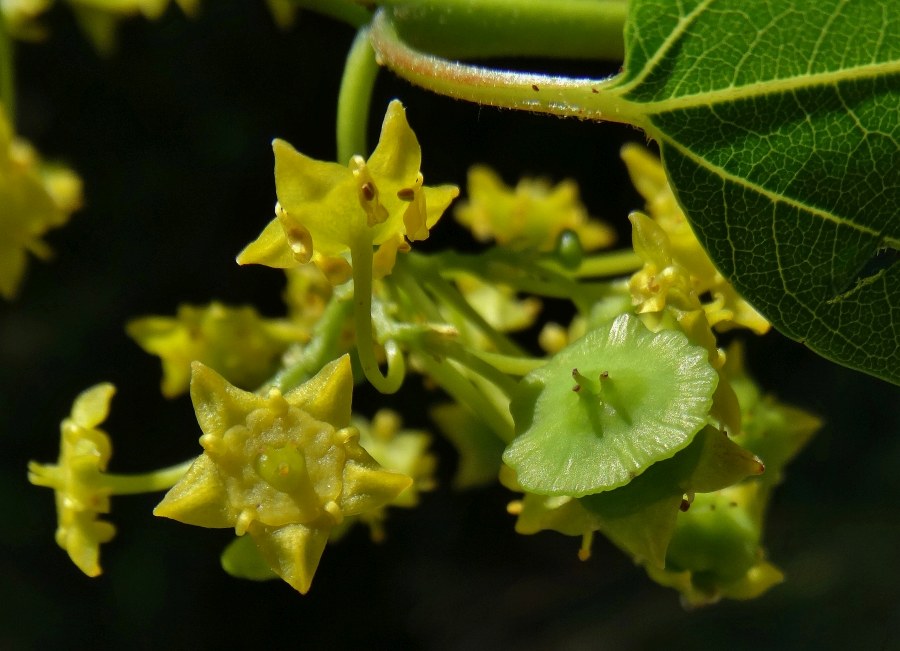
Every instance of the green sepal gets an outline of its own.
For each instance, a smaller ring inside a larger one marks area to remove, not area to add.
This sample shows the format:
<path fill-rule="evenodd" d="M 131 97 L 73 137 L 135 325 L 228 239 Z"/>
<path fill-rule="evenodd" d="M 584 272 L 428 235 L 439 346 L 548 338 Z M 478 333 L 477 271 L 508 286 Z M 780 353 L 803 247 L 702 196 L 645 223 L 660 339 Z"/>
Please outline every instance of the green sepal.
<path fill-rule="evenodd" d="M 222 568 L 232 577 L 259 581 L 277 579 L 278 575 L 272 570 L 263 558 L 257 546 L 249 535 L 236 537 L 223 551 L 220 560 Z"/>

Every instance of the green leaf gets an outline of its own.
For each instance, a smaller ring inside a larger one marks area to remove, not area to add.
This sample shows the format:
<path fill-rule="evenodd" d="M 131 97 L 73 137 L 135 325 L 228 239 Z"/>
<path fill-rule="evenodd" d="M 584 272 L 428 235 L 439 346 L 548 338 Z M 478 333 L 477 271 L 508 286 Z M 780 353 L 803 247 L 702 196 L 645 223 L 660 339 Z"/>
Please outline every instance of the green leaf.
<path fill-rule="evenodd" d="M 677 198 L 717 267 L 779 330 L 830 359 L 900 384 L 900 217 L 900 14 L 895 0 L 781 0 L 775 3 L 740 0 L 632 0 L 625 34 L 627 51 L 623 73 L 608 90 L 625 102 L 624 109 L 660 143 L 663 160 Z"/>
<path fill-rule="evenodd" d="M 687 446 L 706 422 L 719 376 L 708 362 L 707 350 L 691 343 L 681 331 L 667 330 L 652 334 L 635 315 L 623 314 L 612 322 L 599 327 L 557 353 L 550 362 L 526 375 L 509 404 L 518 435 L 503 454 L 503 461 L 515 471 L 520 485 L 528 492 L 547 495 L 581 496 L 621 487 L 655 463 L 668 458 Z"/>

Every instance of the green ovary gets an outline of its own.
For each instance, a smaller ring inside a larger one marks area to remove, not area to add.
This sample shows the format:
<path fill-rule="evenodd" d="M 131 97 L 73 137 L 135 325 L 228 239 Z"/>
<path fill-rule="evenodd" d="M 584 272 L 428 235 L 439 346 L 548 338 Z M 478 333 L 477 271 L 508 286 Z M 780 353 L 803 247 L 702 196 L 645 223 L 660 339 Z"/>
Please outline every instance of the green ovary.
<path fill-rule="evenodd" d="M 260 477 L 272 487 L 278 491 L 289 494 L 297 504 L 298 508 L 305 516 L 313 517 L 319 512 L 319 501 L 309 475 L 305 458 L 303 454 L 296 446 L 290 445 L 280 447 L 270 448 L 258 455 L 255 462 L 255 468 Z"/>

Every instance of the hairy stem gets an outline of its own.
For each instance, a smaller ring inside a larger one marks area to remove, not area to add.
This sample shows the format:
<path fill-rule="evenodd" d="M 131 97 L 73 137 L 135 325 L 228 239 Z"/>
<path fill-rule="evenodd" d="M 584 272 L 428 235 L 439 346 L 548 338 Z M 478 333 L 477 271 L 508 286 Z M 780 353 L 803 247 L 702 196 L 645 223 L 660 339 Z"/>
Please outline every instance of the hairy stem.
<path fill-rule="evenodd" d="M 381 9 L 372 21 L 371 37 L 378 61 L 406 80 L 440 94 L 485 105 L 600 121 L 611 121 L 640 125 L 643 118 L 639 107 L 628 101 L 610 87 L 616 78 L 592 79 L 507 71 L 459 63 L 416 50 L 401 39 L 388 13 Z"/>

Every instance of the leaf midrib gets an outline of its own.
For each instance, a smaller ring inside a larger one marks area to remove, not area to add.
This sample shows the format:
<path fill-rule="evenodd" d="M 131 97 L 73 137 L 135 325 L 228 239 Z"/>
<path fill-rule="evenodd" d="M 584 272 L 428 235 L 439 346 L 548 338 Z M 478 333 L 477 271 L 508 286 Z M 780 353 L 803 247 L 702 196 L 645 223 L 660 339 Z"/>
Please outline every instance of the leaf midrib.
<path fill-rule="evenodd" d="M 786 93 L 822 86 L 834 87 L 845 81 L 855 81 L 900 74 L 900 60 L 895 60 L 852 67 L 839 70 L 776 79 L 739 86 L 735 86 L 656 101 L 644 102 L 622 98 L 636 107 L 645 117 L 676 110 L 682 110 L 700 107 L 707 107 L 775 94 Z M 623 87 L 611 89 L 611 92 L 624 95 L 626 92 Z"/>

